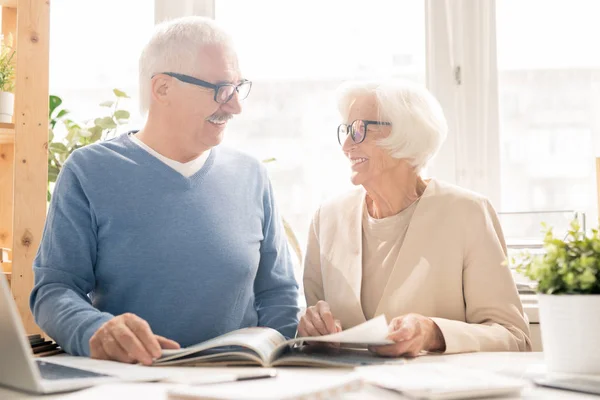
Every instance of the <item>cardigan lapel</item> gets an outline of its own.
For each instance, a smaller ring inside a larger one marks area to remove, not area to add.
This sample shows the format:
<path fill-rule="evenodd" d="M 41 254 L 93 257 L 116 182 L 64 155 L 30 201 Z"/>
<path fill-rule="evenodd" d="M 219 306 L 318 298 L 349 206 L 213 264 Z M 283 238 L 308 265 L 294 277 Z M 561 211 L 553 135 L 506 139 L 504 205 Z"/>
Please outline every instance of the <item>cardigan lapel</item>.
<path fill-rule="evenodd" d="M 353 191 L 346 201 L 338 203 L 338 207 L 332 211 L 326 221 L 321 221 L 322 237 L 322 248 L 326 250 L 324 255 L 330 265 L 327 277 L 323 276 L 327 280 L 328 294 L 327 299 L 335 315 L 347 325 L 353 326 L 366 321 L 362 308 L 361 299 L 362 271 L 362 209 L 365 196 L 364 188 L 359 190 Z"/>

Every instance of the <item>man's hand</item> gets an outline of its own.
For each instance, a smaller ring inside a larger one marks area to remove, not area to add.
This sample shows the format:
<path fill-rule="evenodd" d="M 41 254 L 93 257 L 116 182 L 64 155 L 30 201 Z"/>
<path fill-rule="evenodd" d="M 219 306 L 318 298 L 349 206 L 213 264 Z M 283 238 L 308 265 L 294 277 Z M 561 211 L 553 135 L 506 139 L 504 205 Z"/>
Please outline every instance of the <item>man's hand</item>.
<path fill-rule="evenodd" d="M 91 358 L 118 361 L 126 363 L 134 363 L 139 362 L 145 365 L 151 365 L 154 360 L 161 356 L 161 348 L 168 349 L 176 349 L 180 348 L 179 344 L 171 340 L 158 335 L 153 334 L 148 323 L 139 317 L 131 313 L 127 313 L 122 315 L 115 317 L 100 327 L 91 338 L 89 342 L 90 348 Z"/>
<path fill-rule="evenodd" d="M 370 347 L 370 350 L 380 355 L 392 357 L 404 356 L 415 357 L 419 355 L 421 351 L 444 351 L 446 347 L 445 341 L 442 333 L 439 327 L 431 319 L 418 314 L 407 314 L 407 315 L 395 318 L 390 322 L 388 339 L 393 340 L 394 344 Z"/>

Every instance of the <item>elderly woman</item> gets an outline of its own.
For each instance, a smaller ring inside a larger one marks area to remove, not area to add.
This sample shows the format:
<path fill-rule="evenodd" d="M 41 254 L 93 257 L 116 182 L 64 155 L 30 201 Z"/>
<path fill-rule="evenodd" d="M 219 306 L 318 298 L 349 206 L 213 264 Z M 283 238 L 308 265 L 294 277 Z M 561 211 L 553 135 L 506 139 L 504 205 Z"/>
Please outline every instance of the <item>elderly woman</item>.
<path fill-rule="evenodd" d="M 498 218 L 490 202 L 483 196 L 434 179 L 425 180 L 421 176 L 422 170 L 438 151 L 447 134 L 447 124 L 440 105 L 426 89 L 408 83 L 392 82 L 364 82 L 345 85 L 340 91 L 339 108 L 344 122 L 338 128 L 338 140 L 351 165 L 351 182 L 359 188 L 321 206 L 315 215 L 310 228 L 304 275 L 304 287 L 308 309 L 299 323 L 298 336 L 318 336 L 350 328 L 383 313 L 391 321 L 389 337 L 395 344 L 371 348 L 378 354 L 390 356 L 415 356 L 423 352 L 526 351 L 531 349 L 528 325 L 511 273 L 503 263 L 506 257 L 506 248 Z"/>

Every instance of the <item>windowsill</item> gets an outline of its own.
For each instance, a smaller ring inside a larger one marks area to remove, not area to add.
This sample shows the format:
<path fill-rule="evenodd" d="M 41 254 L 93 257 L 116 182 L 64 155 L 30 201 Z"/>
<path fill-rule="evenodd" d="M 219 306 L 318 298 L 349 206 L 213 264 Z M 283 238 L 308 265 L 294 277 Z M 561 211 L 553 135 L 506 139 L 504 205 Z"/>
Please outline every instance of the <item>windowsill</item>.
<path fill-rule="evenodd" d="M 521 294 L 520 296 L 524 311 L 527 316 L 530 324 L 531 323 L 539 324 L 539 312 L 538 299 L 537 294 Z"/>

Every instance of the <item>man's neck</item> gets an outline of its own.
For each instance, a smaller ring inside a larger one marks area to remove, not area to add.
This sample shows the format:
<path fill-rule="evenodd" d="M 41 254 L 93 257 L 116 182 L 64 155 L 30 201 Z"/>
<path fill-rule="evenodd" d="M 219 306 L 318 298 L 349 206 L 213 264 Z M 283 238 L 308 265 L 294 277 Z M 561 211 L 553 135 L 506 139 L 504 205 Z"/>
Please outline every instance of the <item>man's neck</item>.
<path fill-rule="evenodd" d="M 173 134 L 173 130 L 162 126 L 158 123 L 148 121 L 144 127 L 134 136 L 142 142 L 163 156 L 175 161 L 182 163 L 186 163 L 197 158 L 210 149 L 207 148 L 200 151 L 196 150 L 191 151 L 188 146 L 176 139 Z M 176 133 L 181 136 L 181 131 Z"/>

